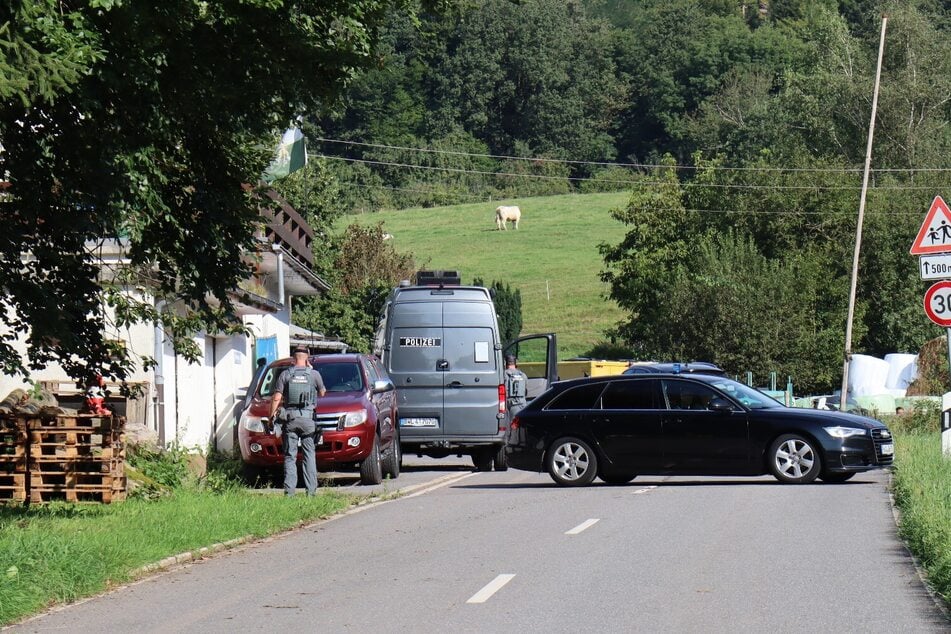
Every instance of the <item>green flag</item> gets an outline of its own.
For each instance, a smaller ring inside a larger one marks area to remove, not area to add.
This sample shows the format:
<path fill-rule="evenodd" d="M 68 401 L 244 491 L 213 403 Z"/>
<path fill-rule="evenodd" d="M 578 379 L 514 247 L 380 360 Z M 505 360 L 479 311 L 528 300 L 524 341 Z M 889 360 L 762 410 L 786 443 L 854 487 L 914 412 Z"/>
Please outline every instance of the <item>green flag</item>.
<path fill-rule="evenodd" d="M 307 163 L 307 159 L 304 136 L 299 128 L 290 128 L 284 133 L 274 159 L 262 177 L 265 182 L 270 183 L 277 179 L 285 177 L 295 171 L 304 167 Z"/>

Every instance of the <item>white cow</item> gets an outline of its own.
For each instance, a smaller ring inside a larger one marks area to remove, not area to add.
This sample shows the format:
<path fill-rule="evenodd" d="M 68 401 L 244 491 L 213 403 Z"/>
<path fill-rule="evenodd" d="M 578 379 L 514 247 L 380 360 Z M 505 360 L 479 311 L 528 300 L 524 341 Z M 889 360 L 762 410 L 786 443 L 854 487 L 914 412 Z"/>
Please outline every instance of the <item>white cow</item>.
<path fill-rule="evenodd" d="M 511 221 L 514 225 L 514 227 L 517 231 L 521 213 L 518 206 L 499 206 L 496 210 L 496 222 L 498 230 L 503 230 L 507 229 L 507 222 Z"/>

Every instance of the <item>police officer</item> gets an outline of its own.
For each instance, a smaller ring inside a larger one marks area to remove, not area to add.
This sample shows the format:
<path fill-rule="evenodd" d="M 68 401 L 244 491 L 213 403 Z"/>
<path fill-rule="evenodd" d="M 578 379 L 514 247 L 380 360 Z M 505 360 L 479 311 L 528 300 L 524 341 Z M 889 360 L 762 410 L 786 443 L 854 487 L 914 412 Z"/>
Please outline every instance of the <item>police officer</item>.
<path fill-rule="evenodd" d="M 294 365 L 278 377 L 271 402 L 270 417 L 272 421 L 279 420 L 274 417 L 281 411 L 280 421 L 283 425 L 284 479 L 284 491 L 287 496 L 294 495 L 297 485 L 297 456 L 299 443 L 303 451 L 303 479 L 308 496 L 316 493 L 317 481 L 315 443 L 317 433 L 314 415 L 318 397 L 324 397 L 326 390 L 320 373 L 308 364 L 309 350 L 302 345 L 293 349 Z"/>
<path fill-rule="evenodd" d="M 505 370 L 505 381 L 507 405 L 511 417 L 517 415 L 519 411 L 525 407 L 526 403 L 527 377 L 522 371 L 517 368 L 516 357 L 510 354 L 505 356 L 506 369 Z"/>

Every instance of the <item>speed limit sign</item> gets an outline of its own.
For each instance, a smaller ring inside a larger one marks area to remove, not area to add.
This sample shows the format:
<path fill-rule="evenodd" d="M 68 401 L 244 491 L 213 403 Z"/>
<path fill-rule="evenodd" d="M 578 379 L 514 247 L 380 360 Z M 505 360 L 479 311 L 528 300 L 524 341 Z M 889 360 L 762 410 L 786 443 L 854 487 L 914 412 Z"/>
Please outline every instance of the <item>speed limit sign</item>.
<path fill-rule="evenodd" d="M 926 292 L 924 298 L 924 306 L 927 316 L 935 323 L 940 326 L 947 328 L 951 328 L 951 281 L 945 280 L 933 284 Z"/>

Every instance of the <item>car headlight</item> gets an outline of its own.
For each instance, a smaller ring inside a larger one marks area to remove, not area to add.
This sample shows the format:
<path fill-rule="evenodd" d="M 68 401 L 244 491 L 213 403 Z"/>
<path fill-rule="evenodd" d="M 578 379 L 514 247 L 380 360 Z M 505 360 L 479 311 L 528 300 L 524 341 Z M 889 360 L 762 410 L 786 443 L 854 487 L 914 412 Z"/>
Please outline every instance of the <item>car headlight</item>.
<path fill-rule="evenodd" d="M 365 423 L 367 419 L 367 411 L 364 409 L 362 410 L 347 413 L 344 420 L 344 428 L 353 427 Z"/>
<path fill-rule="evenodd" d="M 824 427 L 823 429 L 831 436 L 835 438 L 845 439 L 850 437 L 866 435 L 867 431 L 862 428 L 858 428 L 838 426 L 831 427 Z"/>
<path fill-rule="evenodd" d="M 265 423 L 268 419 L 265 418 L 249 417 L 245 419 L 244 424 L 245 429 L 253 432 L 266 433 Z"/>

